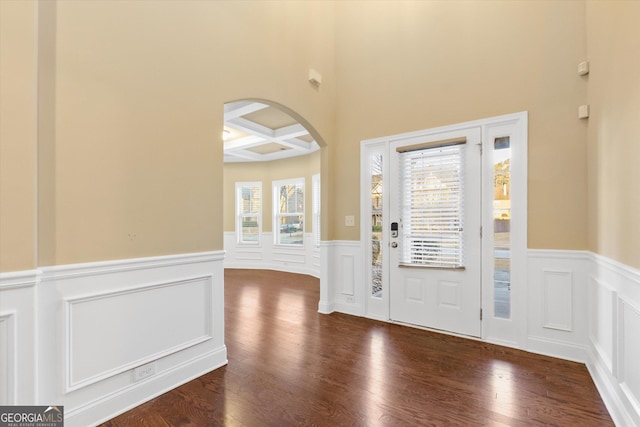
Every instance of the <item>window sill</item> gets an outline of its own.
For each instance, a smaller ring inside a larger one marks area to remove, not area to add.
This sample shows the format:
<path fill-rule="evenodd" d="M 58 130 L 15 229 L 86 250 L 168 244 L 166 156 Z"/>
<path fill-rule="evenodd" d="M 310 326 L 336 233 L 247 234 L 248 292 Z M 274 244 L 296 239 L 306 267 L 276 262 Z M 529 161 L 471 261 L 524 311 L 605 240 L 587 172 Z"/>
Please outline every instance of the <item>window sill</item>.
<path fill-rule="evenodd" d="M 304 250 L 306 245 L 302 244 L 280 244 L 274 243 L 273 248 L 276 249 L 287 249 Z"/>

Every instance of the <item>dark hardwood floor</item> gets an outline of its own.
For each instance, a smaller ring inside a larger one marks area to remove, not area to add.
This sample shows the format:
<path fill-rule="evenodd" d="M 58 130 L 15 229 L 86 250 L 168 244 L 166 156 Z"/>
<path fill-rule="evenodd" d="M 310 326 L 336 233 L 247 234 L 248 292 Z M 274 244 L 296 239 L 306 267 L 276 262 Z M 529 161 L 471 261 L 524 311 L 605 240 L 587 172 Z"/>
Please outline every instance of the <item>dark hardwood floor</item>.
<path fill-rule="evenodd" d="M 173 390 L 104 424 L 111 427 L 122 426 L 411 426 L 419 425 L 502 426 L 541 425 L 574 426 L 607 426 L 613 423 L 584 365 L 446 335 L 340 314 L 322 315 L 317 313 L 319 281 L 309 276 L 261 270 L 225 270 L 226 337 L 229 364 Z"/>

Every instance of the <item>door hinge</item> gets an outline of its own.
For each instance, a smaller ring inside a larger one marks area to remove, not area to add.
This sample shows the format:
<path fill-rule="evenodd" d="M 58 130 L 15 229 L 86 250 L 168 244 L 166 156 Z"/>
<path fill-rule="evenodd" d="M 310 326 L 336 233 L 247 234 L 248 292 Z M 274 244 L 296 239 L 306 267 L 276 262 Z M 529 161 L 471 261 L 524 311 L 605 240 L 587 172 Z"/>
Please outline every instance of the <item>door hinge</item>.
<path fill-rule="evenodd" d="M 478 145 L 480 152 L 481 156 L 483 153 L 483 145 L 481 140 L 477 145 Z"/>
<path fill-rule="evenodd" d="M 480 236 L 482 239 L 483 235 L 483 228 L 481 225 L 480 230 Z"/>
<path fill-rule="evenodd" d="M 484 310 L 480 309 L 480 320 L 483 320 L 483 311 Z"/>

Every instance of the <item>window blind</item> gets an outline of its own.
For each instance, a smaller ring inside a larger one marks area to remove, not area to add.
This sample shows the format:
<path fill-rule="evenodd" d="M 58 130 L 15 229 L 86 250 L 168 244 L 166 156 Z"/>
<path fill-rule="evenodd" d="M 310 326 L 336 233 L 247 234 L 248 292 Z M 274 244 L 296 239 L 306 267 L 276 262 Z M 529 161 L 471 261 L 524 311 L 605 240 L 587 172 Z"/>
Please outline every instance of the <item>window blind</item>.
<path fill-rule="evenodd" d="M 251 214 L 255 215 L 261 212 L 261 185 L 257 184 L 246 184 L 241 187 L 241 206 L 240 210 L 243 215 L 247 215 Z"/>
<path fill-rule="evenodd" d="M 400 265 L 447 268 L 462 268 L 464 259 L 463 243 L 464 215 L 464 143 L 454 145 L 440 146 L 399 153 L 400 169 L 399 191 L 401 208 Z"/>

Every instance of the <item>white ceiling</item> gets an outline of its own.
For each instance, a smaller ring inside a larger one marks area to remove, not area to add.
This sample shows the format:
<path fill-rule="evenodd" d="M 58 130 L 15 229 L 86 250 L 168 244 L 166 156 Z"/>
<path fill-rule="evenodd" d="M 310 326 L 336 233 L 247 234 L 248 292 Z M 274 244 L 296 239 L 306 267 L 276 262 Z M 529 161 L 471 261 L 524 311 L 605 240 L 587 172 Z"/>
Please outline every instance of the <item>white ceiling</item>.
<path fill-rule="evenodd" d="M 262 103 L 241 101 L 224 104 L 224 162 L 244 162 L 269 161 L 309 154 L 320 148 L 308 131 L 292 117 L 277 108 Z"/>

